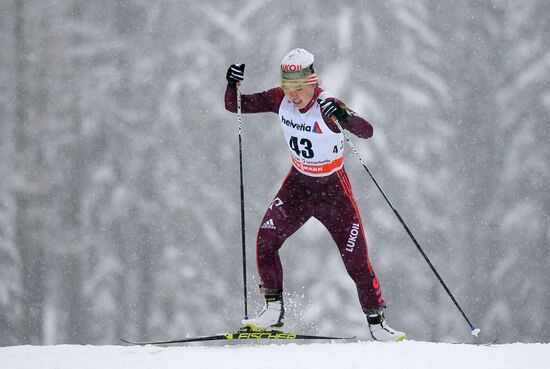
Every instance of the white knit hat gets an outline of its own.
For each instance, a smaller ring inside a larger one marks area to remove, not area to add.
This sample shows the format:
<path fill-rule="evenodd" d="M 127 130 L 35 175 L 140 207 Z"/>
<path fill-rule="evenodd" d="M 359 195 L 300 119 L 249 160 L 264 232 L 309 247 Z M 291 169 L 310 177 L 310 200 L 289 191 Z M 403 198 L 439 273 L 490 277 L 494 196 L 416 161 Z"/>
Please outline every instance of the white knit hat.
<path fill-rule="evenodd" d="M 291 90 L 300 88 L 304 85 L 317 84 L 317 77 L 313 66 L 314 56 L 306 50 L 300 48 L 296 48 L 288 53 L 283 59 L 281 63 L 281 86 L 285 89 Z"/>

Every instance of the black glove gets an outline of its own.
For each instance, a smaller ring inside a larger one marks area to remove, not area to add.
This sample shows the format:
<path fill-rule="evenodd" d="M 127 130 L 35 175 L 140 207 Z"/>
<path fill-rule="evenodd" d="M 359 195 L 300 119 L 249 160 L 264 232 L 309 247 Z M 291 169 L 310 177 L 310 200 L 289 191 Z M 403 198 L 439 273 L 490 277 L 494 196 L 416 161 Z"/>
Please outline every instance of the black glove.
<path fill-rule="evenodd" d="M 350 120 L 352 116 L 348 111 L 346 107 L 343 103 L 339 104 L 336 100 L 330 98 L 323 100 L 318 100 L 323 114 L 330 118 L 334 115 L 339 122 L 339 123 L 343 124 Z"/>
<path fill-rule="evenodd" d="M 228 69 L 227 71 L 226 78 L 229 84 L 233 87 L 235 87 L 237 82 L 240 82 L 244 80 L 244 74 L 245 64 L 232 64 Z"/>

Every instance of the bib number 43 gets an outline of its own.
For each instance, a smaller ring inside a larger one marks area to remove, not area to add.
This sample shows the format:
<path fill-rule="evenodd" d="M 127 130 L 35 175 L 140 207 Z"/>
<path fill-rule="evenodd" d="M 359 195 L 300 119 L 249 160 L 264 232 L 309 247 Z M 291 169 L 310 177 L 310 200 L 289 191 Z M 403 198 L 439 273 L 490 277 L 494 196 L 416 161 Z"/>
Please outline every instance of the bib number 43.
<path fill-rule="evenodd" d="M 290 148 L 299 156 L 301 156 L 305 158 L 313 158 L 314 154 L 311 141 L 305 138 L 303 138 L 298 141 L 298 138 L 294 136 L 291 136 L 289 143 Z"/>

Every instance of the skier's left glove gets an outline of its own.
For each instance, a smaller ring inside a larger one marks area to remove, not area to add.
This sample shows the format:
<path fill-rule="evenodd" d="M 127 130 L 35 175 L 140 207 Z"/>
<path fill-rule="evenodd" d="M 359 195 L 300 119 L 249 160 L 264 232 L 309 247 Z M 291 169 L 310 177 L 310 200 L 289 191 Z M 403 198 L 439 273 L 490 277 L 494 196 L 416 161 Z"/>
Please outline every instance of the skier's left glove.
<path fill-rule="evenodd" d="M 324 100 L 318 100 L 322 113 L 331 119 L 333 115 L 337 119 L 340 124 L 344 124 L 350 120 L 352 116 L 348 111 L 344 103 L 340 103 L 334 99 L 329 98 Z"/>
<path fill-rule="evenodd" d="M 226 78 L 228 82 L 230 86 L 235 87 L 238 82 L 242 82 L 244 79 L 244 74 L 245 64 L 232 64 L 228 69 L 226 74 Z"/>

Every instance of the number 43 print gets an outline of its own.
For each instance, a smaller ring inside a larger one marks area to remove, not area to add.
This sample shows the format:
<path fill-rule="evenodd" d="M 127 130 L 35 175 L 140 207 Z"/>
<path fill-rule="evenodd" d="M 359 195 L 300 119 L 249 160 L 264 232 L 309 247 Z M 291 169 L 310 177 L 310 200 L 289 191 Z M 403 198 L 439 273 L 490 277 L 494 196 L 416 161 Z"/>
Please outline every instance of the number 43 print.
<path fill-rule="evenodd" d="M 302 138 L 298 143 L 298 138 L 294 136 L 291 136 L 289 144 L 290 148 L 299 156 L 301 156 L 305 158 L 313 158 L 314 154 L 311 141 L 305 138 Z"/>

